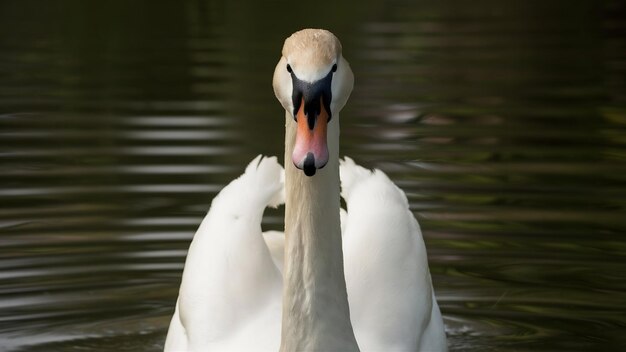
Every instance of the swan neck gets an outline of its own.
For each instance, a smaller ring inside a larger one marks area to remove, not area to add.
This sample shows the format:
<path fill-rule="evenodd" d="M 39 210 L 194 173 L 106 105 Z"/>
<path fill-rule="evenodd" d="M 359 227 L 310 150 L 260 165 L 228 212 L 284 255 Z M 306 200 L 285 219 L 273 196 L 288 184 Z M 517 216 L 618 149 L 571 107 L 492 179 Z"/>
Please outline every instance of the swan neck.
<path fill-rule="evenodd" d="M 337 115 L 329 122 L 327 140 L 329 152 L 329 159 L 327 165 L 310 178 L 294 166 L 291 157 L 295 142 L 296 124 L 290 114 L 286 112 L 285 177 L 285 251 L 281 351 L 312 350 L 334 350 L 349 351 L 358 350 L 351 324 L 345 282 L 339 210 L 340 206 L 339 155 L 339 119 Z"/>

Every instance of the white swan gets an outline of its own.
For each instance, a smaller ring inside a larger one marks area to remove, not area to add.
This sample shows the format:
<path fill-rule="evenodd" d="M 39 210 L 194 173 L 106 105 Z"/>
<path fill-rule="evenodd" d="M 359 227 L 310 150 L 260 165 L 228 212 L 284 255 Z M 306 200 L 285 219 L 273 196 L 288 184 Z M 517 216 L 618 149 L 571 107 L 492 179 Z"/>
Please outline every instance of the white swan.
<path fill-rule="evenodd" d="M 307 29 L 295 33 L 285 41 L 281 58 L 275 70 L 273 83 L 276 96 L 286 110 L 285 173 L 275 159 L 258 157 L 249 164 L 244 174 L 224 188 L 213 201 L 209 212 L 195 235 L 187 257 L 178 299 L 165 344 L 165 351 L 379 351 L 447 351 L 443 322 L 434 296 L 425 249 L 418 224 L 409 209 L 406 197 L 380 170 L 370 171 L 358 166 L 350 159 L 339 162 L 339 112 L 346 103 L 353 86 L 353 75 L 348 63 L 342 56 L 340 43 L 332 33 L 324 30 Z M 266 206 L 275 206 L 285 201 L 285 234 L 274 232 L 261 234 L 261 217 Z M 347 203 L 347 213 L 340 211 L 340 173 L 341 177 L 341 194 Z"/>

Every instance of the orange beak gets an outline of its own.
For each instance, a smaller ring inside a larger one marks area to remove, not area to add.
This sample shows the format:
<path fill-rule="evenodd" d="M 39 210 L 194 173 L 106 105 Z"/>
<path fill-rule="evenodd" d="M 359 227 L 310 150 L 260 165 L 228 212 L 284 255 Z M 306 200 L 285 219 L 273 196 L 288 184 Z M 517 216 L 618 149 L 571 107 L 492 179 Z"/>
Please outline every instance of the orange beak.
<path fill-rule="evenodd" d="M 305 103 L 303 98 L 296 116 L 297 124 L 298 124 L 295 144 L 292 156 L 292 161 L 297 168 L 302 169 L 307 176 L 313 176 L 317 169 L 323 168 L 328 161 L 329 156 L 327 145 L 327 127 L 329 116 L 320 97 L 320 112 L 318 116 L 311 117 L 306 115 L 305 110 Z"/>

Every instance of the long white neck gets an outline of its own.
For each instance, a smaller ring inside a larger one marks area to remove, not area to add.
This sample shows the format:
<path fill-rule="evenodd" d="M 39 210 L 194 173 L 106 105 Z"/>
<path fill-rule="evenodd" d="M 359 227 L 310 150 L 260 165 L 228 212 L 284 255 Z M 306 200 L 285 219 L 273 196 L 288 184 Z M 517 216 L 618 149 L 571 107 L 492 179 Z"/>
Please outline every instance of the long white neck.
<path fill-rule="evenodd" d="M 281 351 L 357 351 L 358 348 L 350 320 L 343 263 L 342 243 L 339 212 L 340 207 L 339 156 L 339 117 L 334 115 L 328 126 L 327 144 L 330 155 L 327 165 L 313 176 L 308 177 L 293 165 L 291 156 L 293 151 L 297 126 L 290 114 L 286 113 L 285 172 L 285 251 Z"/>

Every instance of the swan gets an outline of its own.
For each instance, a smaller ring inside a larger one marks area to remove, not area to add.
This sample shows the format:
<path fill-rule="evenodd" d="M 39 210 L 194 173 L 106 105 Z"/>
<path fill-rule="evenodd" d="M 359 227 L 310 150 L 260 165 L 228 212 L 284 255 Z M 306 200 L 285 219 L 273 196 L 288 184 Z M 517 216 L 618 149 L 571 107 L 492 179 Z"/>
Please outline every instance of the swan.
<path fill-rule="evenodd" d="M 284 171 L 275 157 L 257 156 L 246 168 L 244 173 L 225 187 L 213 200 L 210 209 L 193 238 L 186 260 L 178 298 L 165 343 L 165 351 L 445 351 L 447 347 L 443 321 L 434 295 L 425 248 L 418 223 L 409 209 L 406 196 L 382 171 L 364 169 L 349 158 L 339 161 L 339 114 L 353 89 L 353 73 L 343 55 L 340 42 L 331 32 L 319 29 L 303 29 L 287 38 L 273 76 L 274 93 L 285 110 L 285 150 Z M 261 232 L 261 221 L 265 207 L 274 207 L 285 203 L 285 232 Z M 346 201 L 347 211 L 340 208 L 340 195 Z"/>

